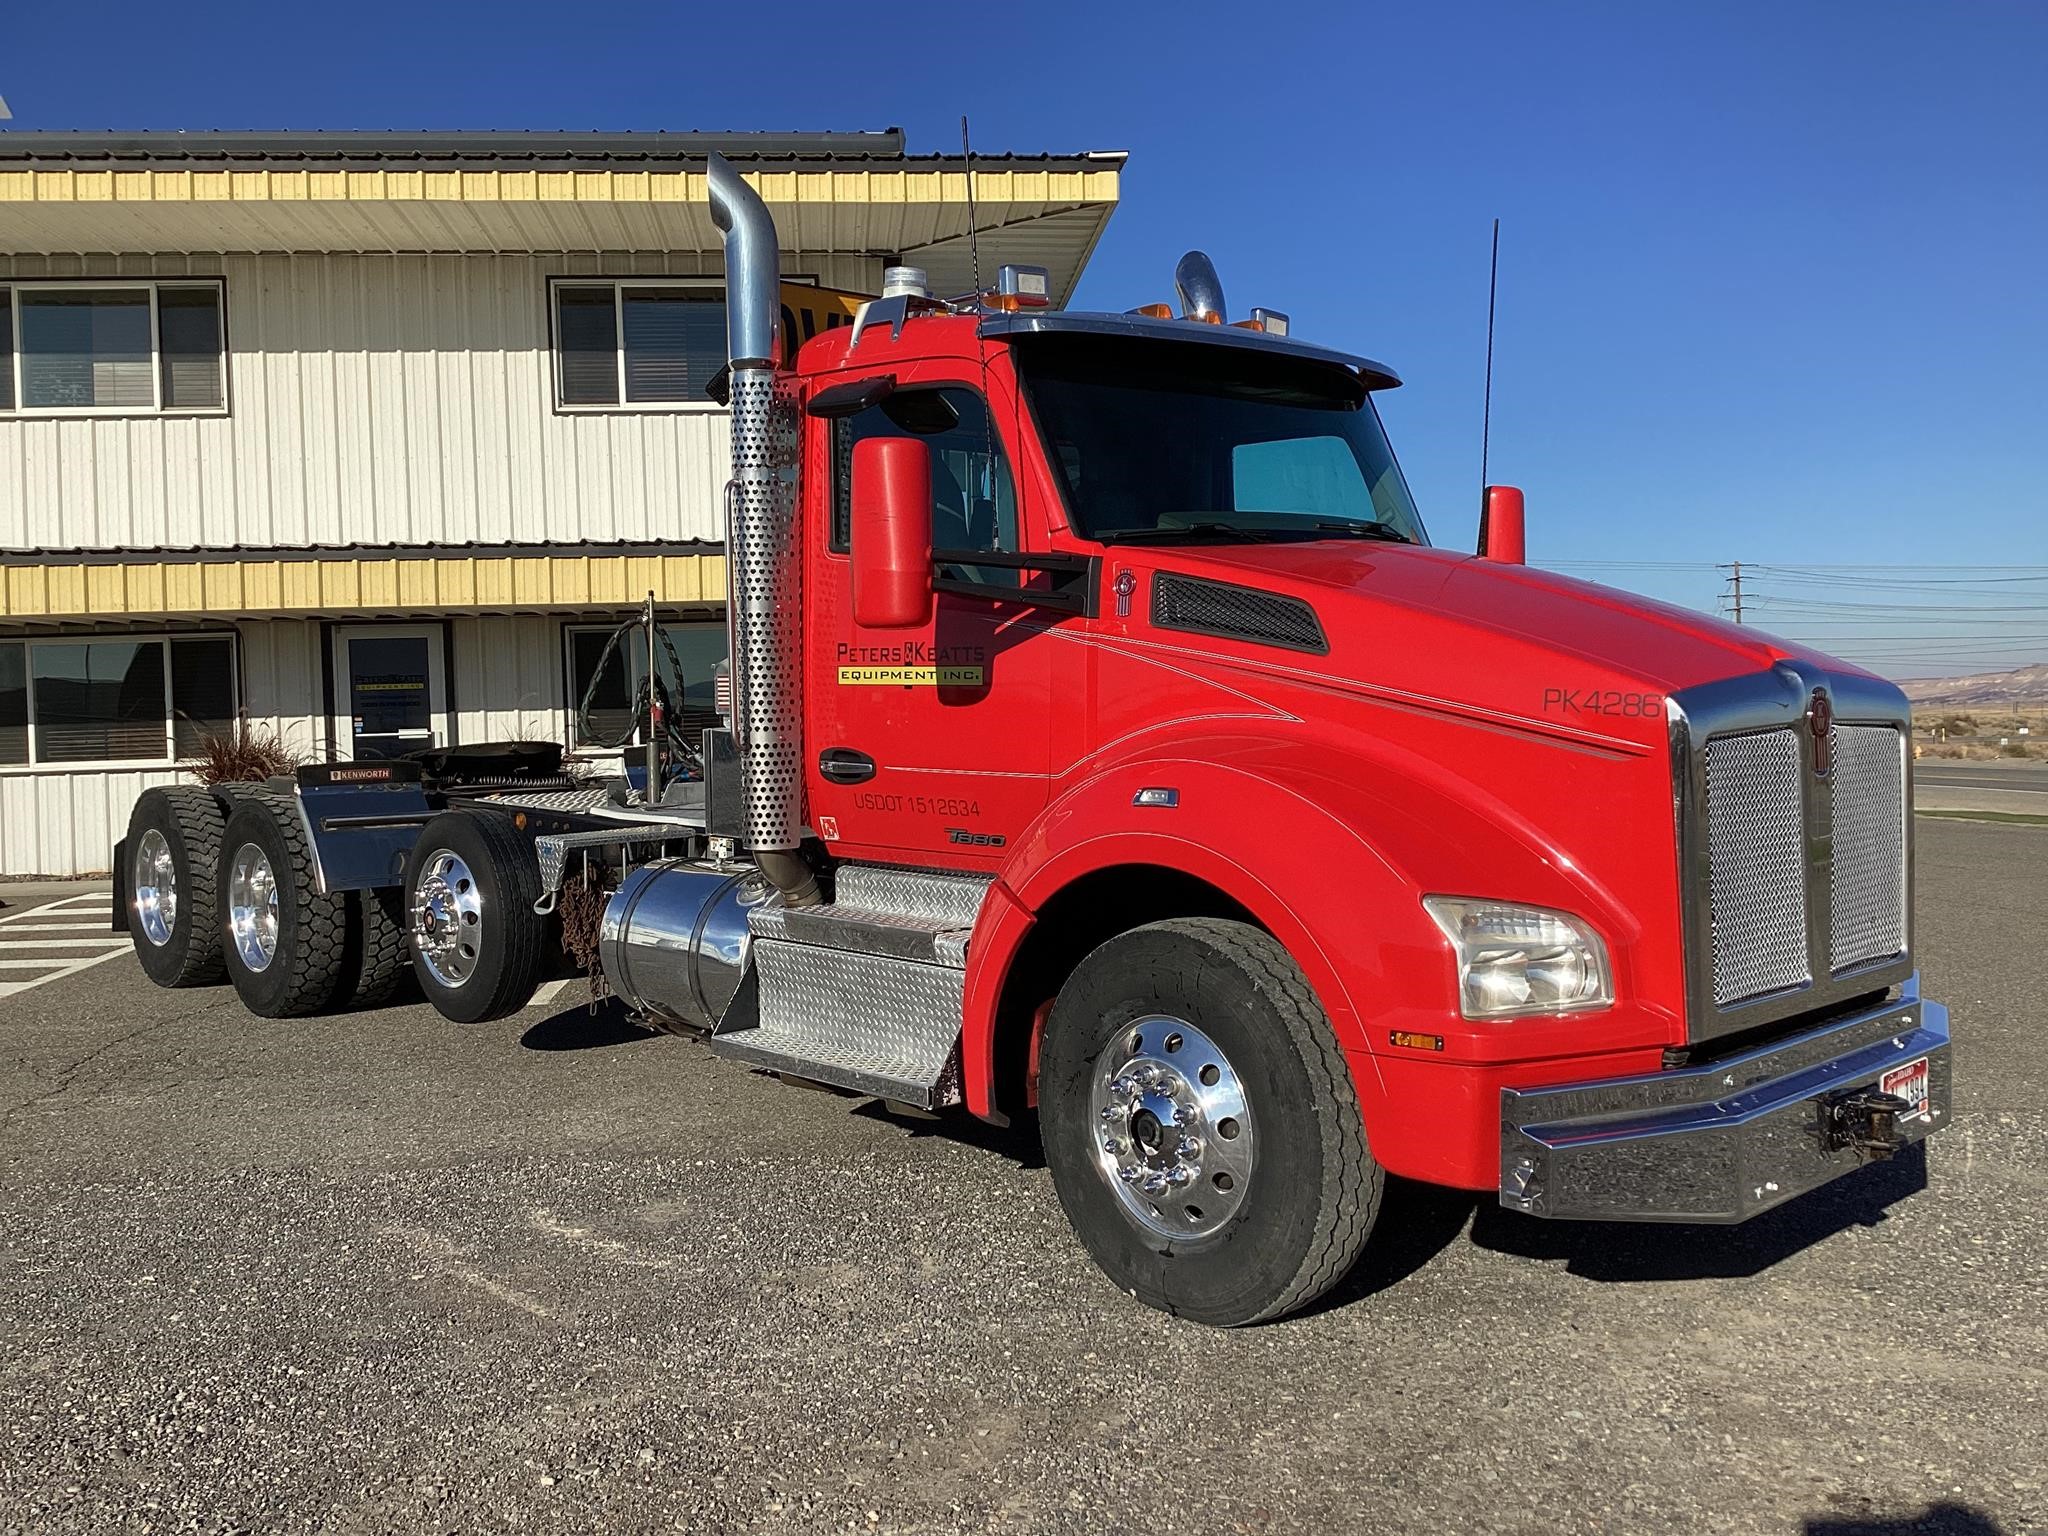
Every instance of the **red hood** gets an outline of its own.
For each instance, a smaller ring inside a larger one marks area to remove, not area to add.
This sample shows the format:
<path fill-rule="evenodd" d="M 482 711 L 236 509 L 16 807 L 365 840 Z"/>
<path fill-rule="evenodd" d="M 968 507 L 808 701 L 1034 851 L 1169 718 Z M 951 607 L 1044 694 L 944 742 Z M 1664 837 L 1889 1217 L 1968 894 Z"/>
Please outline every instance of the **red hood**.
<path fill-rule="evenodd" d="M 1202 640 L 1135 621 L 1130 636 L 1310 687 L 1542 735 L 1658 750 L 1667 738 L 1666 699 L 1672 693 L 1735 676 L 1765 672 L 1784 659 L 1808 660 L 1838 672 L 1856 670 L 1753 630 L 1590 583 L 1438 549 L 1349 541 L 1161 548 L 1132 546 L 1110 551 L 1112 570 L 1168 569 L 1299 597 L 1312 606 L 1328 642 L 1326 655 L 1308 656 L 1226 638 Z"/>
<path fill-rule="evenodd" d="M 1356 625 L 1369 633 L 1383 629 L 1375 611 L 1388 604 L 1434 630 L 1439 625 L 1531 644 L 1557 659 L 1589 662 L 1666 691 L 1768 668 L 1783 658 L 1805 658 L 1839 671 L 1861 670 L 1758 631 L 1681 607 L 1524 566 L 1507 565 L 1448 550 L 1385 544 L 1316 542 L 1178 549 L 1161 561 L 1226 580 L 1293 592 L 1315 605 L 1331 637 L 1333 661 Z M 1335 596 L 1340 592 L 1366 600 L 1358 607 Z"/>

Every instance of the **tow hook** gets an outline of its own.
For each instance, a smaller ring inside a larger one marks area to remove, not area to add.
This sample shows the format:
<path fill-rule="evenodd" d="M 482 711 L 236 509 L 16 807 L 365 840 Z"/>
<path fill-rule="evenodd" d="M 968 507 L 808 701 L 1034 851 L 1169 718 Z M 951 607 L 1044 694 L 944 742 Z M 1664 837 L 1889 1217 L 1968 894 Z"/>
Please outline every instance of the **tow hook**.
<path fill-rule="evenodd" d="M 1902 1097 L 1870 1088 L 1823 1096 L 1816 1101 L 1819 1119 L 1818 1136 L 1823 1151 L 1832 1152 L 1846 1148 L 1855 1150 L 1859 1161 L 1889 1159 L 1904 1144 L 1898 1130 L 1898 1119 L 1912 1107 Z"/>

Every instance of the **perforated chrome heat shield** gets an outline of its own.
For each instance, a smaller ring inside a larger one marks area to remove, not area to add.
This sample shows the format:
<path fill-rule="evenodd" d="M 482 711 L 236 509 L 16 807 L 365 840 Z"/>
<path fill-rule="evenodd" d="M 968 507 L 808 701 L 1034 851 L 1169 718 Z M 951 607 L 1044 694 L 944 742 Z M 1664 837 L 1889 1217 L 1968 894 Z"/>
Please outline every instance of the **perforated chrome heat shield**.
<path fill-rule="evenodd" d="M 741 765 L 744 840 L 755 851 L 798 849 L 803 819 L 801 772 L 801 573 L 796 528 L 797 413 L 787 379 L 767 367 L 735 368 L 731 383 L 732 477 L 727 496 L 728 608 L 734 686 L 734 732 Z"/>

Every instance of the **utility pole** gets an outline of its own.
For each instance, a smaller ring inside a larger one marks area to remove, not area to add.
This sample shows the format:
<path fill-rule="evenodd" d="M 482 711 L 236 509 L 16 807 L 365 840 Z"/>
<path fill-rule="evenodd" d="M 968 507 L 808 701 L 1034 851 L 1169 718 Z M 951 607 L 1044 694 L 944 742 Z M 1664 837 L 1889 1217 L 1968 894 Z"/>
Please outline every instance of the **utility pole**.
<path fill-rule="evenodd" d="M 1732 601 L 1732 620 L 1737 624 L 1742 624 L 1744 620 L 1742 581 L 1742 563 L 1737 561 L 1719 568 L 1731 571 L 1729 590 L 1723 593 L 1722 598 Z"/>

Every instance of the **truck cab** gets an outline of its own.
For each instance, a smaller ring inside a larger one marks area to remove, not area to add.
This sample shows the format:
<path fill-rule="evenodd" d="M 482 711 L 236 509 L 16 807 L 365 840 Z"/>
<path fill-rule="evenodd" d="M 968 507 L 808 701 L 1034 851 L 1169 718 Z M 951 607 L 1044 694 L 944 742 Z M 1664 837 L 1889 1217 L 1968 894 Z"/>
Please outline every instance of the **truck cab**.
<path fill-rule="evenodd" d="M 1502 523 L 1485 557 L 1432 546 L 1372 401 L 1400 381 L 1387 366 L 1301 341 L 1270 311 L 1232 325 L 1207 260 L 1191 255 L 1177 275 L 1183 305 L 1104 315 L 1054 311 L 1028 271 L 1006 269 L 990 292 L 944 303 L 902 273 L 856 324 L 808 342 L 780 389 L 792 438 L 788 560 L 763 577 L 792 650 L 801 825 L 784 836 L 822 879 L 867 868 L 982 884 L 958 939 L 963 983 L 942 1096 L 992 1120 L 1037 1108 L 1061 1198 L 1097 1260 L 1145 1299 L 1228 1323 L 1300 1304 L 1304 1265 L 1327 1272 L 1385 1172 L 1497 1193 L 1512 1208 L 1545 1217 L 1735 1222 L 1928 1134 L 1947 1116 L 1946 1013 L 1919 997 L 1911 960 L 1908 713 L 1898 689 L 1858 669 L 1756 632 L 1523 566 L 1517 496 L 1492 497 Z M 1312 1238 L 1255 1285 L 1227 1256 L 1267 1219 Z M 1275 1217 L 1258 1206 L 1282 1177 L 1351 1190 Z M 737 185 L 729 269 L 760 262 Z M 736 667 L 749 666 L 747 574 L 736 572 Z M 772 950 L 790 919 L 754 927 Z M 735 370 L 749 352 L 735 312 Z"/>

